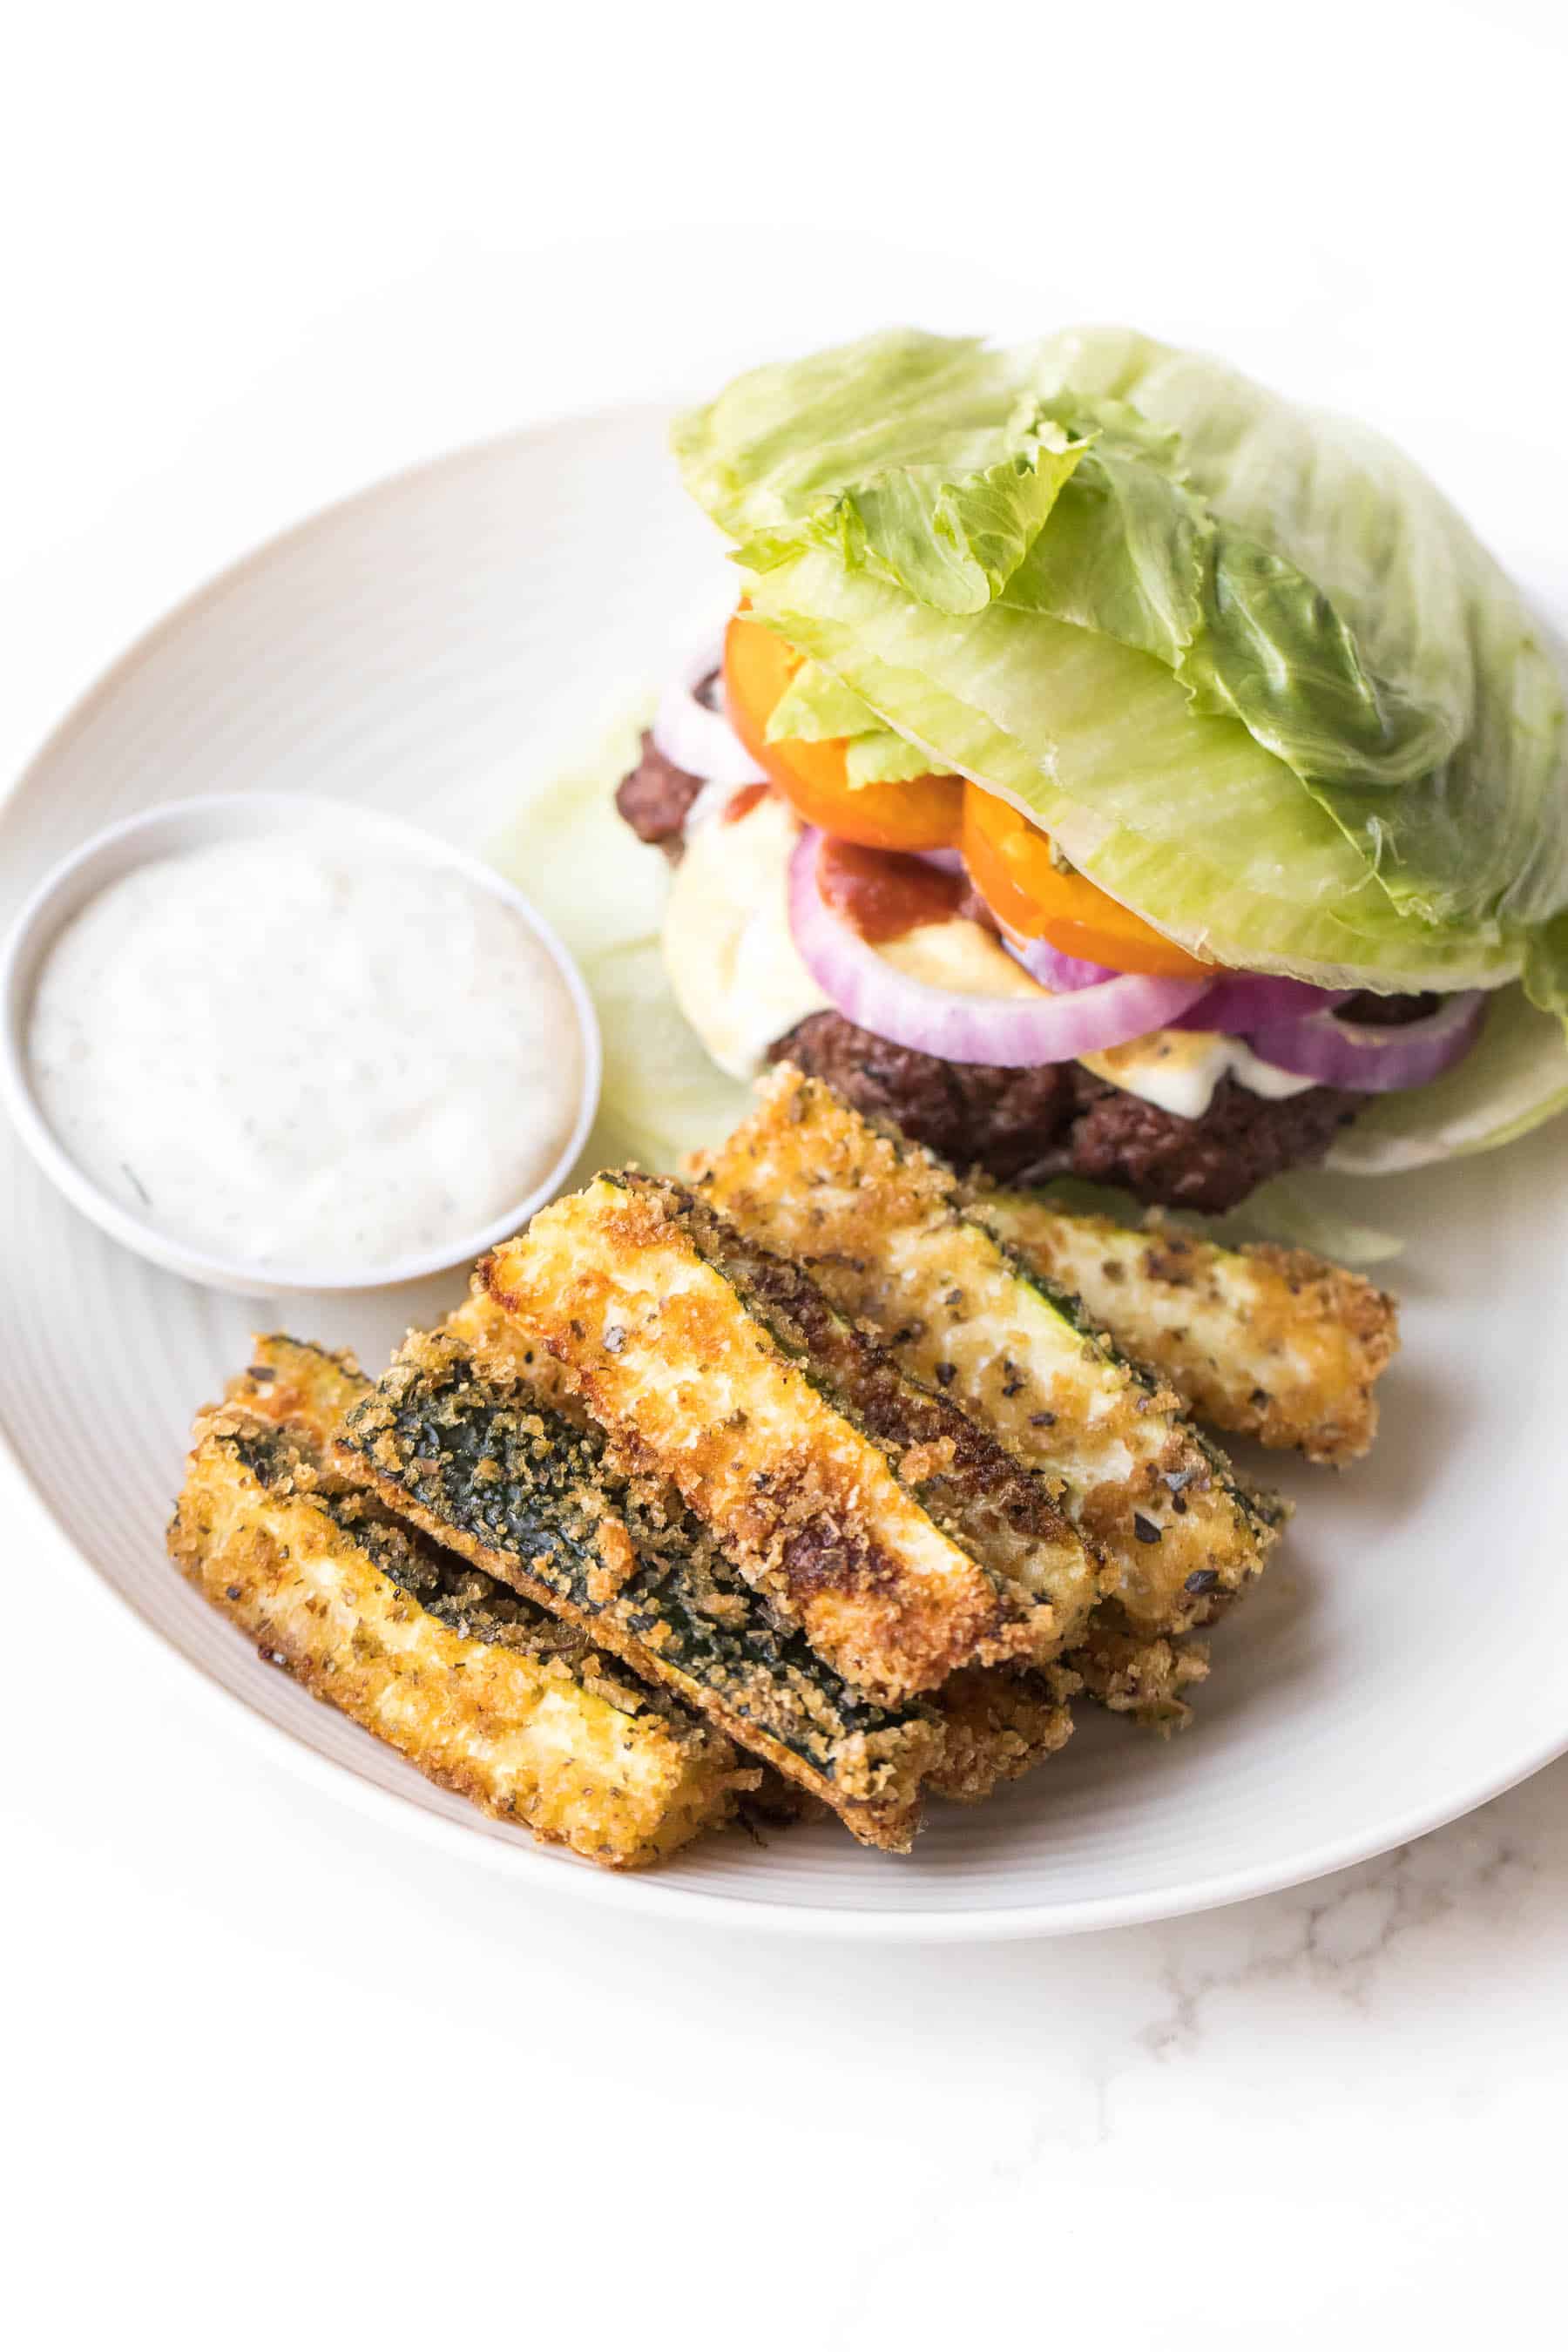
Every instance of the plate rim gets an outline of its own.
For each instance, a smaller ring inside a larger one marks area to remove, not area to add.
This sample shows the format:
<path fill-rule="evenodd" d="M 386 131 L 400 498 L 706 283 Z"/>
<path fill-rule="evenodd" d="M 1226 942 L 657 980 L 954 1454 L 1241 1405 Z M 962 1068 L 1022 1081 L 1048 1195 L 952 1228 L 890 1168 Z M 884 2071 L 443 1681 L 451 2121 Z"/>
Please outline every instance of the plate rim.
<path fill-rule="evenodd" d="M 250 1746 L 361 1814 L 387 1822 L 493 1872 L 605 1904 L 621 1903 L 647 1916 L 753 1933 L 889 1944 L 951 1944 L 1036 1940 L 1159 1923 L 1286 1891 L 1380 1857 L 1464 1817 L 1568 1754 L 1568 1725 L 1461 1791 L 1452 1790 L 1385 1822 L 1282 1856 L 1273 1864 L 1210 1874 L 1163 1890 L 963 1910 L 789 1903 L 660 1883 L 658 1870 L 614 1872 L 543 1843 L 526 1845 L 479 1834 L 466 1820 L 448 1820 L 397 1790 L 382 1787 L 275 1720 L 184 1653 L 88 1555 L 56 1516 L 13 1430 L 0 1418 L 0 1455 L 87 1587 L 111 1601 L 156 1658 Z M 672 415 L 679 403 L 643 399 L 559 410 L 512 431 L 486 435 L 395 468 L 316 507 L 215 570 L 154 619 L 75 697 L 0 795 L 0 830 L 37 773 L 156 648 L 218 593 L 325 524 L 425 478 L 473 464 L 570 428 Z"/>

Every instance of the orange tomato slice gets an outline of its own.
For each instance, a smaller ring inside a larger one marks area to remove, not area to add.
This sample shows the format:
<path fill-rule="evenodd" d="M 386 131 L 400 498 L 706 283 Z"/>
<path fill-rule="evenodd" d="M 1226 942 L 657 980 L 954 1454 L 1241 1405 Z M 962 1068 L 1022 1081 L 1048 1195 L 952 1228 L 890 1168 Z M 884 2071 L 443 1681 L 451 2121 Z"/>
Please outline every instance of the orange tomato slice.
<path fill-rule="evenodd" d="M 805 821 L 835 837 L 868 848 L 909 851 L 957 846 L 963 823 L 963 781 L 954 776 L 931 774 L 906 782 L 852 786 L 847 778 L 844 740 L 769 742 L 765 736 L 766 721 L 804 659 L 782 639 L 742 611 L 731 617 L 726 631 L 722 667 L 729 719 L 748 752 Z"/>
<path fill-rule="evenodd" d="M 1188 978 L 1213 974 L 1218 967 L 1192 956 L 1079 874 L 1061 871 L 1053 862 L 1049 836 L 1005 802 L 970 782 L 965 787 L 961 847 L 973 881 L 1001 922 L 1027 938 L 1042 938 L 1064 954 L 1125 971 L 1162 977 Z"/>

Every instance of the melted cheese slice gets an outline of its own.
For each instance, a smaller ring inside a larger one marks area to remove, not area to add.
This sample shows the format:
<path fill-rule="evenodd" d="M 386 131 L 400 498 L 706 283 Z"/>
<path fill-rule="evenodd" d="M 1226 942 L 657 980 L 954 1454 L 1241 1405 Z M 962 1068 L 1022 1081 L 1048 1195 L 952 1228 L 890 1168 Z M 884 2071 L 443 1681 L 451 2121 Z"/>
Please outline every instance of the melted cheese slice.
<path fill-rule="evenodd" d="M 786 869 L 801 826 L 783 800 L 770 794 L 731 824 L 718 803 L 687 831 L 685 855 L 674 876 L 662 935 L 664 956 L 677 1001 L 714 1061 L 730 1076 L 748 1081 L 764 1068 L 768 1047 L 812 1013 L 831 1005 L 803 963 L 789 934 Z M 1237 1038 L 1216 1033 L 1162 1030 L 1081 1059 L 1092 1073 L 1178 1117 L 1200 1118 L 1226 1074 L 1259 1096 L 1277 1099 L 1306 1090 L 1313 1083 L 1264 1064 Z M 893 968 L 931 986 L 969 993 L 1016 999 L 1048 995 L 982 925 L 958 917 L 913 929 L 879 950 Z"/>
<path fill-rule="evenodd" d="M 1229 1074 L 1250 1092 L 1270 1099 L 1280 1099 L 1308 1090 L 1314 1083 L 1259 1060 L 1241 1039 L 1221 1033 L 1163 1029 L 1113 1048 L 1080 1057 L 1086 1069 L 1177 1116 L 1196 1118 L 1205 1111 L 1220 1081 Z"/>
<path fill-rule="evenodd" d="M 717 808 L 686 831 L 684 856 L 674 873 L 661 935 L 664 960 L 679 1008 L 721 1070 L 740 1080 L 751 1080 L 765 1066 L 767 1047 L 812 1013 L 830 1004 L 801 961 L 789 930 L 786 869 L 801 827 L 785 803 L 771 793 L 732 823 Z"/>

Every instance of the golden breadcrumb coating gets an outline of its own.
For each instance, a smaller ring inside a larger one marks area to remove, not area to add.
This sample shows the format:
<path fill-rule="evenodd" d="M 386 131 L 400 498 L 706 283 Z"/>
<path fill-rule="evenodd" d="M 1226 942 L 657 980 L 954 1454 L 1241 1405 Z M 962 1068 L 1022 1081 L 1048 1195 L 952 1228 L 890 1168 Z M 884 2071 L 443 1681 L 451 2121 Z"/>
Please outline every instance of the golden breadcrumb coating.
<path fill-rule="evenodd" d="M 256 1341 L 251 1367 L 199 1421 L 169 1540 L 173 1558 L 201 1591 L 258 1643 L 263 1656 L 398 1750 L 430 1780 L 601 1864 L 626 1868 L 655 1862 L 732 1813 L 738 1795 L 756 1781 L 729 1743 L 604 1667 L 582 1638 L 395 1526 L 312 1454 L 342 1411 L 369 1390 L 352 1361 L 279 1338 Z"/>
<path fill-rule="evenodd" d="M 1063 1480 L 1065 1507 L 1110 1563 L 1116 1625 L 1156 1638 L 1208 1621 L 1219 1602 L 1257 1577 L 1285 1514 L 1281 1504 L 1246 1487 L 1224 1456 L 1183 1417 L 1179 1397 L 1118 1353 L 1068 1295 L 1038 1277 L 980 1220 L 958 1179 L 933 1154 L 864 1119 L 825 1087 L 785 1064 L 760 1087 L 758 1107 L 707 1165 L 702 1190 L 763 1244 L 799 1257 L 837 1306 L 872 1325 L 914 1375 L 942 1389 L 1025 1461 Z M 1099 1595 L 1086 1589 L 1078 1632 Z"/>
<path fill-rule="evenodd" d="M 919 1785 L 941 1742 L 929 1708 L 885 1709 L 847 1686 L 792 1630 L 771 1619 L 712 1538 L 660 1481 L 626 1480 L 616 1472 L 595 1429 L 575 1426 L 544 1406 L 527 1384 L 492 1374 L 446 1332 L 411 1335 L 377 1387 L 349 1416 L 334 1449 L 339 1461 L 395 1515 L 563 1618 L 829 1805 L 863 1842 L 905 1850 L 919 1822 Z"/>
<path fill-rule="evenodd" d="M 571 1371 L 595 1418 L 614 1432 L 621 1450 L 652 1475 L 671 1480 L 761 1592 L 852 1685 L 888 1704 L 934 1687 L 960 1665 L 1034 1656 L 1061 1638 L 1054 1615 L 1041 1616 L 931 1517 L 850 1406 L 828 1362 L 800 1323 L 762 1296 L 740 1250 L 726 1253 L 716 1221 L 672 1186 L 602 1176 L 585 1192 L 552 1204 L 485 1262 L 489 1293 Z"/>
<path fill-rule="evenodd" d="M 1270 1448 L 1294 1448 L 1315 1463 L 1340 1465 L 1366 1454 L 1377 1429 L 1375 1382 L 1398 1349 L 1395 1301 L 1363 1278 L 1303 1251 L 1260 1244 L 1228 1250 L 1177 1226 L 1149 1220 L 1142 1231 L 1128 1230 L 1105 1218 L 1068 1213 L 1042 1196 L 1004 1192 L 977 1192 L 975 1208 L 985 1223 L 1047 1276 L 1079 1296 L 1121 1350 L 1155 1369 L 1198 1417 L 1228 1433 L 1251 1436 Z"/>

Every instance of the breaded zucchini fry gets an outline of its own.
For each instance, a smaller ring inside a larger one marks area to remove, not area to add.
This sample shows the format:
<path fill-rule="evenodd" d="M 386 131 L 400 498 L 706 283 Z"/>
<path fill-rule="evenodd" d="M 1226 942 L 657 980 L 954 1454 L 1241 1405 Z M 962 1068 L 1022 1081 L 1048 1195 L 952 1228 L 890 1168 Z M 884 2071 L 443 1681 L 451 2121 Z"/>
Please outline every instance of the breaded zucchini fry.
<path fill-rule="evenodd" d="M 249 1364 L 225 1390 L 225 1403 L 285 1428 L 299 1450 L 319 1468 L 331 1437 L 346 1412 L 370 1391 L 371 1383 L 350 1351 L 332 1352 L 279 1333 L 254 1336 Z"/>
<path fill-rule="evenodd" d="M 1113 1350 L 1069 1295 L 1037 1275 L 978 1217 L 954 1173 L 927 1150 L 867 1122 L 823 1086 L 785 1065 L 761 1087 L 759 1107 L 712 1159 L 702 1190 L 759 1243 L 799 1257 L 839 1309 L 873 1324 L 908 1370 L 948 1394 L 1025 1461 L 1065 1480 L 1066 1508 L 1111 1564 L 1114 1626 L 1140 1637 L 1171 1634 L 1200 1622 L 1258 1574 L 1283 1516 L 1283 1506 L 1246 1487 L 1222 1455 L 1181 1416 L 1180 1400 Z"/>
<path fill-rule="evenodd" d="M 384 1518 L 363 1496 L 321 1470 L 316 1451 L 340 1413 L 370 1388 L 352 1361 L 277 1338 L 258 1342 L 249 1371 L 200 1419 L 169 1541 L 174 1559 L 208 1599 L 258 1643 L 263 1655 L 395 1748 L 432 1780 L 595 1862 L 621 1868 L 655 1862 L 732 1813 L 738 1793 L 756 1781 L 729 1743 L 657 1695 L 605 1670 L 579 1634 Z"/>
<path fill-rule="evenodd" d="M 829 1377 L 839 1398 L 935 1519 L 956 1531 L 970 1550 L 1034 1617 L 1038 1635 L 1031 1654 L 1042 1661 L 1060 1648 L 1065 1626 L 1080 1614 L 1085 1593 L 1097 1594 L 1110 1581 L 1103 1563 L 1059 1507 L 1060 1484 L 1022 1463 L 944 1394 L 912 1381 L 886 1347 L 835 1307 L 797 1263 L 760 1246 L 671 1180 L 631 1172 L 626 1180 L 637 1189 L 658 1193 L 731 1280 L 765 1308 L 773 1329 L 792 1350 L 807 1352 L 816 1375 Z"/>
<path fill-rule="evenodd" d="M 334 1453 L 392 1510 L 516 1591 L 586 1629 L 595 1642 L 658 1682 L 832 1808 L 863 1842 L 905 1851 L 918 1824 L 920 1779 L 940 1752 L 940 1732 L 926 1708 L 890 1713 L 855 1695 L 796 1633 L 779 1629 L 758 1606 L 706 1529 L 669 1510 L 662 1485 L 616 1477 L 596 1431 L 574 1427 L 515 1381 L 487 1379 L 467 1350 L 449 1334 L 414 1335 L 372 1394 L 350 1413 Z"/>
<path fill-rule="evenodd" d="M 1069 1700 L 1079 1687 L 1079 1676 L 1060 1664 L 1042 1668 L 967 1669 L 952 1676 L 935 1697 L 943 1732 L 942 1754 L 926 1780 L 930 1790 L 962 1802 L 978 1801 L 1002 1782 L 1018 1778 L 1061 1749 L 1073 1730 Z"/>
<path fill-rule="evenodd" d="M 1058 1664 L 1040 1669 L 1005 1667 L 963 1669 L 927 1699 L 941 1739 L 940 1754 L 924 1777 L 927 1790 L 973 1802 L 1004 1780 L 1017 1777 L 1061 1748 L 1073 1728 L 1068 1699 L 1080 1685 L 1080 1677 Z M 565 1370 L 536 1348 L 477 1279 L 468 1296 L 440 1327 L 490 1366 L 520 1378 L 583 1423 L 582 1402 L 564 1391 Z M 965 1467 L 977 1473 L 974 1496 L 983 1496 L 990 1472 L 987 1454 L 973 1448 L 982 1433 L 963 1416 Z M 957 1514 L 978 1544 L 985 1539 L 988 1510 L 999 1510 L 1007 1525 L 1006 1505 L 971 1499 Z M 1009 1456 L 994 1467 L 994 1487 L 1005 1499 L 1019 1473 Z M 683 1506 L 673 1491 L 664 1509 L 676 1516 Z"/>
<path fill-rule="evenodd" d="M 521 1381 L 540 1403 L 550 1406 L 579 1428 L 591 1426 L 591 1418 L 570 1373 L 492 1297 L 484 1283 L 482 1264 L 471 1276 L 469 1289 L 461 1304 L 446 1317 L 437 1329 L 439 1336 L 450 1337 L 480 1361 L 487 1375 L 505 1382 Z"/>
<path fill-rule="evenodd" d="M 1377 1428 L 1373 1384 L 1398 1348 L 1396 1304 L 1369 1282 L 1305 1252 L 1259 1244 L 1228 1250 L 1173 1225 L 1131 1232 L 1105 1218 L 1068 1214 L 1039 1194 L 987 1191 L 975 1195 L 975 1213 L 1043 1274 L 1076 1294 L 1121 1349 L 1160 1372 L 1198 1416 L 1224 1431 L 1252 1436 L 1271 1448 L 1296 1448 L 1313 1462 L 1342 1464 L 1366 1453 Z"/>
<path fill-rule="evenodd" d="M 1200 1641 L 1174 1641 L 1155 1637 L 1133 1637 L 1110 1622 L 1095 1622 L 1089 1628 L 1082 1643 L 1071 1654 L 1070 1661 L 1086 1694 L 1114 1713 L 1126 1714 L 1141 1726 L 1166 1736 L 1187 1726 L 1193 1711 L 1182 1694 L 1188 1685 L 1206 1680 L 1210 1668 L 1207 1643 Z"/>
<path fill-rule="evenodd" d="M 962 1665 L 1052 1656 L 1065 1638 L 1061 1613 L 1006 1580 L 921 1504 L 921 1489 L 952 1495 L 961 1483 L 960 1426 L 857 1337 L 798 1271 L 764 1261 L 720 1217 L 668 1180 L 603 1175 L 585 1191 L 542 1211 L 526 1233 L 500 1246 L 483 1266 L 490 1295 L 567 1367 L 595 1416 L 615 1437 L 619 1451 L 649 1475 L 672 1482 L 773 1610 L 855 1687 L 888 1704 L 935 1686 Z M 1096 1573 L 1044 1489 L 1036 1488 L 1031 1533 L 1021 1547 L 1005 1510 L 1026 1491 L 1014 1477 L 995 1532 L 1013 1538 L 1016 1558 L 1032 1542 L 1052 1545 L 1058 1559 L 1092 1591 Z"/>
<path fill-rule="evenodd" d="M 886 1348 L 832 1307 L 798 1265 L 763 1251 L 726 1224 L 716 1245 L 827 1370 L 873 1440 L 896 1461 L 901 1476 L 932 1517 L 952 1528 L 1005 1587 L 1016 1587 L 1024 1602 L 1037 1605 L 1037 1656 L 1060 1645 L 1062 1623 L 1079 1620 L 1083 1588 L 1097 1592 L 1107 1580 L 1104 1566 L 1059 1507 L 1058 1483 L 1023 1464 L 944 1396 L 908 1379 Z M 581 1422 L 586 1409 L 565 1385 L 572 1377 L 476 1279 L 472 1292 L 441 1326 L 493 1369 L 526 1380 L 531 1389 Z M 659 1185 L 665 1181 L 627 1174 L 628 1183 Z M 706 1217 L 701 1205 L 682 1195 L 700 1223 Z M 1048 1620 L 1053 1596 L 1066 1606 Z"/>

